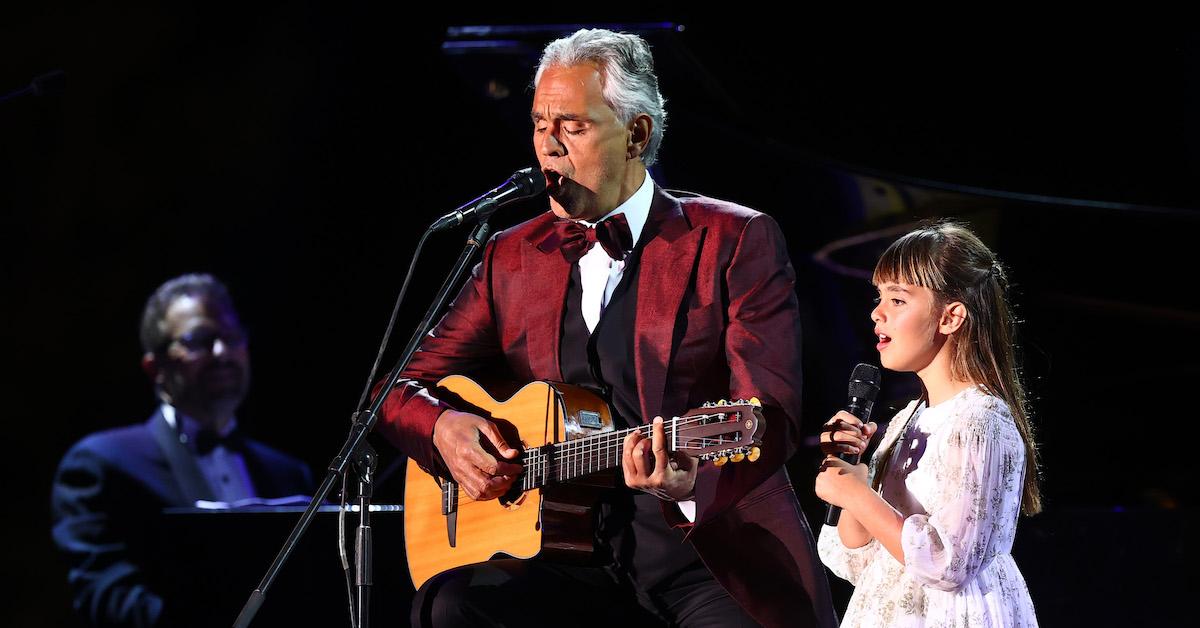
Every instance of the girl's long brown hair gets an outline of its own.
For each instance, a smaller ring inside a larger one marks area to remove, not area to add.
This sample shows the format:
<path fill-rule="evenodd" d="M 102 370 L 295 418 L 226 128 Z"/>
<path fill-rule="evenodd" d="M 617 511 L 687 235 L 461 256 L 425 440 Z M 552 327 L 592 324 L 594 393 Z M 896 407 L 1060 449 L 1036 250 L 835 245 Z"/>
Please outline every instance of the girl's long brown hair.
<path fill-rule="evenodd" d="M 1042 510 L 1038 453 L 1014 347 L 1015 323 L 1008 300 L 1008 282 L 1006 273 L 994 254 L 964 225 L 949 220 L 924 226 L 908 233 L 889 246 L 877 263 L 872 280 L 876 285 L 886 282 L 905 283 L 927 288 L 935 294 L 935 304 L 939 310 L 948 303 L 961 302 L 967 310 L 967 317 L 951 341 L 951 374 L 954 379 L 983 385 L 989 392 L 1005 401 L 1009 407 L 1026 449 L 1022 511 L 1029 516 Z M 885 451 L 879 459 L 882 466 L 890 456 Z M 875 472 L 877 480 L 883 477 L 884 471 L 883 466 Z"/>

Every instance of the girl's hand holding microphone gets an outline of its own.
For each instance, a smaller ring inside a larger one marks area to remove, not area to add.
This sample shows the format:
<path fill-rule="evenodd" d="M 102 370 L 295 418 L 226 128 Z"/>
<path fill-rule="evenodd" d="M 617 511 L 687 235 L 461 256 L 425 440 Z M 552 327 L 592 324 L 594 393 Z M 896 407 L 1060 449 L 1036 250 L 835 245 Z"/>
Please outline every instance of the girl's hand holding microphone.
<path fill-rule="evenodd" d="M 826 455 L 817 477 L 815 489 L 817 496 L 827 503 L 845 508 L 844 500 L 851 495 L 856 484 L 867 486 L 867 464 L 851 464 L 837 457 L 841 454 L 859 456 L 866 451 L 868 443 L 877 430 L 877 425 L 873 422 L 864 423 L 852 414 L 845 411 L 840 411 L 824 425 L 820 438 L 822 452 Z"/>
<path fill-rule="evenodd" d="M 827 457 L 842 454 L 860 455 L 865 452 L 867 445 L 877 429 L 877 425 L 873 422 L 863 423 L 859 418 L 844 410 L 839 412 L 824 425 L 820 438 L 822 451 Z"/>

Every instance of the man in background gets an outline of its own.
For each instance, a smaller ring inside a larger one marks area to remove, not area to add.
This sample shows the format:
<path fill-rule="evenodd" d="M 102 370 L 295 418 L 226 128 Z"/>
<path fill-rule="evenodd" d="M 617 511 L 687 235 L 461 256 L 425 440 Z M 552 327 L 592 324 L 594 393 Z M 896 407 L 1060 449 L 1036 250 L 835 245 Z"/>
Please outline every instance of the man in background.
<path fill-rule="evenodd" d="M 247 338 L 226 286 L 209 274 L 188 274 L 166 281 L 147 301 L 141 323 L 142 367 L 153 383 L 160 406 L 146 422 L 89 435 L 73 446 L 60 463 L 52 492 L 53 538 L 68 562 L 75 607 L 91 624 L 109 626 L 168 626 L 188 623 L 176 614 L 177 603 L 157 593 L 155 583 L 178 566 L 162 564 L 155 550 L 161 540 L 155 524 L 163 508 L 194 506 L 198 499 L 233 503 L 245 499 L 280 497 L 311 492 L 312 480 L 308 467 L 298 460 L 241 435 L 235 413 L 248 391 L 250 376 Z"/>

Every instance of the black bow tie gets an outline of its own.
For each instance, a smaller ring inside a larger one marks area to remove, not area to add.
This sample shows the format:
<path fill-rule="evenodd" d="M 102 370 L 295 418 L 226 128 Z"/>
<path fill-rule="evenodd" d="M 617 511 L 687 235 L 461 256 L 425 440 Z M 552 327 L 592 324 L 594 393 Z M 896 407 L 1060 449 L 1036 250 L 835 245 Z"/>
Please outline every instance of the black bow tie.
<path fill-rule="evenodd" d="M 195 440 L 196 450 L 199 455 L 205 455 L 212 452 L 218 446 L 222 446 L 229 450 L 241 452 L 245 449 L 245 439 L 240 430 L 235 429 L 228 434 L 222 437 L 212 430 L 203 430 L 197 434 Z"/>
<path fill-rule="evenodd" d="M 615 260 L 624 260 L 627 254 L 634 246 L 632 235 L 625 214 L 617 214 L 598 223 L 592 228 L 575 221 L 561 220 L 555 223 L 557 241 L 552 244 L 558 247 L 567 261 L 574 264 L 598 242 L 609 257 Z"/>

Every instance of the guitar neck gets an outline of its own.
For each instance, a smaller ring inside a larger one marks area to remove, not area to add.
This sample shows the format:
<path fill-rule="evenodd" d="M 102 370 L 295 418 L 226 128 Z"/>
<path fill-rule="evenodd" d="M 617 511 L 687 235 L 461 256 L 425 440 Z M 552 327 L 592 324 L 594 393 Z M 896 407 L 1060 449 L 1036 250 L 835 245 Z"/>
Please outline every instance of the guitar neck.
<path fill-rule="evenodd" d="M 617 467 L 621 464 L 624 439 L 633 432 L 638 431 L 650 438 L 652 425 L 644 425 L 633 428 L 601 433 L 590 436 L 529 449 L 524 452 L 522 459 L 524 470 L 522 477 L 522 490 L 528 490 L 557 482 L 563 482 Z M 677 433 L 680 417 L 663 421 L 668 450 L 675 452 L 678 441 Z"/>

